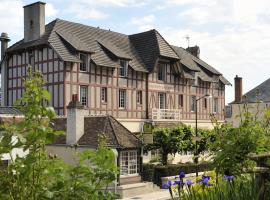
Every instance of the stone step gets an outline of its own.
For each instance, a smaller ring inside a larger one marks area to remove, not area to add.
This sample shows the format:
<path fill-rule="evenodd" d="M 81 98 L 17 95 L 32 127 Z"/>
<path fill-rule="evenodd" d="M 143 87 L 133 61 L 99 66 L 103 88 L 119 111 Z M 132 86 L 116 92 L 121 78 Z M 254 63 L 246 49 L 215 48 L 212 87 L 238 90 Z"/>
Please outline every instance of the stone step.
<path fill-rule="evenodd" d="M 149 193 L 157 192 L 162 191 L 159 187 L 151 182 L 142 182 L 140 183 L 136 183 L 132 184 L 122 185 L 117 187 L 117 193 L 119 194 L 121 199 L 124 198 L 133 197 L 131 196 L 141 195 Z"/>

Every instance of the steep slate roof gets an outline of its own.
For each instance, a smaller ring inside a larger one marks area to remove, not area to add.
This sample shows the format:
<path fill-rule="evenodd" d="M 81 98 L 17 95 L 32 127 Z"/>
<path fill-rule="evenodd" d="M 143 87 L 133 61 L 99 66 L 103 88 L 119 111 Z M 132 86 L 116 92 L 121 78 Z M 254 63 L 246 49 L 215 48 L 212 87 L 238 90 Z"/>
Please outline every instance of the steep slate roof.
<path fill-rule="evenodd" d="M 139 148 L 142 144 L 140 140 L 120 123 L 111 116 L 90 116 L 84 118 L 84 132 L 83 136 L 79 139 L 78 144 L 81 145 L 86 145 L 96 147 L 98 146 L 98 134 L 105 134 L 107 140 L 107 144 L 112 147 L 119 148 Z M 58 118 L 53 120 L 54 126 L 52 127 L 56 130 L 66 131 L 66 118 Z M 66 144 L 66 136 L 59 136 L 54 144 Z"/>
<path fill-rule="evenodd" d="M 203 71 L 207 70 L 210 74 L 218 76 L 220 81 L 225 84 L 230 84 L 216 69 L 188 52 L 184 49 L 180 47 L 169 45 L 165 39 L 160 34 L 157 30 L 153 30 L 131 35 L 127 35 L 111 31 L 67 21 L 59 19 L 57 19 L 46 25 L 44 34 L 38 40 L 26 42 L 26 44 L 22 39 L 7 49 L 7 53 L 14 51 L 20 51 L 33 46 L 42 45 L 47 45 L 51 46 L 62 60 L 72 62 L 81 62 L 78 56 L 77 51 L 87 52 L 91 54 L 91 59 L 96 65 L 115 68 L 120 66 L 119 58 L 129 60 L 129 66 L 137 71 L 147 72 L 151 72 L 154 68 L 159 58 L 168 58 L 176 69 L 177 73 L 180 73 L 179 66 L 184 65 L 188 70 L 200 72 L 199 76 L 202 80 L 211 81 L 212 75 L 206 76 Z M 191 76 L 184 72 L 183 73 L 190 77 Z"/>
<path fill-rule="evenodd" d="M 243 95 L 242 100 L 243 102 L 254 103 L 259 102 L 257 101 L 270 102 L 270 78 L 268 79 L 256 87 L 249 91 L 247 93 Z"/>

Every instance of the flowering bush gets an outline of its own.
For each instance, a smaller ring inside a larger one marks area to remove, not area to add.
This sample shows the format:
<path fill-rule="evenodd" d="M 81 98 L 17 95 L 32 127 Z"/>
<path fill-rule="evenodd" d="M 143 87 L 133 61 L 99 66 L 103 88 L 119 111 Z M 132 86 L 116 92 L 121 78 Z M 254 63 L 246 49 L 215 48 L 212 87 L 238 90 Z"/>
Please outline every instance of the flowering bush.
<path fill-rule="evenodd" d="M 264 194 L 264 197 L 262 199 L 261 190 L 256 184 L 253 175 L 243 175 L 237 178 L 230 176 L 226 175 L 223 177 L 219 177 L 218 183 L 214 184 L 213 180 L 211 176 L 204 175 L 197 181 L 191 179 L 179 176 L 180 179 L 175 181 L 170 181 L 162 186 L 163 188 L 169 189 L 172 199 L 175 199 L 177 197 L 182 200 L 241 200 L 245 199 L 246 200 L 265 200 L 269 199 L 270 194 Z"/>

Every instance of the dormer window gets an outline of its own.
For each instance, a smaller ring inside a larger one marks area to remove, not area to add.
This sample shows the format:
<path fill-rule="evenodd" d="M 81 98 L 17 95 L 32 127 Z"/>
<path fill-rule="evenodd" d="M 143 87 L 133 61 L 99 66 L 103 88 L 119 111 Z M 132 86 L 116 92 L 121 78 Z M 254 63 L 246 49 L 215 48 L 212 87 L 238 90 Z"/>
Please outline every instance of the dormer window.
<path fill-rule="evenodd" d="M 128 61 L 124 60 L 120 60 L 120 64 L 119 75 L 122 77 L 126 77 L 127 76 L 128 68 Z"/>
<path fill-rule="evenodd" d="M 80 71 L 86 72 L 87 70 L 87 55 L 85 54 L 80 53 L 80 61 L 81 59 L 80 67 Z"/>
<path fill-rule="evenodd" d="M 165 81 L 166 69 L 166 64 L 159 64 L 158 67 L 158 80 L 161 81 Z"/>

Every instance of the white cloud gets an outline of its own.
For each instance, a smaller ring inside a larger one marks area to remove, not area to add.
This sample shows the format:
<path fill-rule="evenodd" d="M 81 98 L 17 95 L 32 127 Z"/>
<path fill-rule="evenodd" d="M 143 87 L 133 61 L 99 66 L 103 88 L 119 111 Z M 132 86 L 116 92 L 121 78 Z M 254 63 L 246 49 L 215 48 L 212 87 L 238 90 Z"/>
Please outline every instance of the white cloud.
<path fill-rule="evenodd" d="M 144 0 L 97 0 L 79 0 L 78 3 L 82 3 L 97 7 L 98 6 L 106 7 L 107 6 L 112 6 L 129 7 L 134 6 L 136 7 L 145 5 L 147 2 L 147 0 L 143 1 Z"/>
<path fill-rule="evenodd" d="M 68 13 L 76 14 L 75 15 L 75 17 L 85 19 L 104 19 L 108 17 L 108 14 L 105 13 L 93 7 L 87 5 L 81 4 L 71 4 L 69 8 L 68 9 Z"/>
<path fill-rule="evenodd" d="M 22 10 L 23 4 L 21 0 L 16 0 L 12 1 L 8 0 L 1 0 L 0 7 L 0 26 L 1 32 L 7 32 L 11 37 L 18 36 L 16 37 L 20 36 L 23 30 L 23 8 Z"/>
<path fill-rule="evenodd" d="M 153 29 L 155 20 L 155 16 L 151 14 L 140 18 L 138 17 L 133 17 L 131 20 L 131 24 L 135 25 L 136 26 L 137 26 L 140 31 L 144 31 L 148 30 Z"/>
<path fill-rule="evenodd" d="M 57 10 L 53 5 L 54 4 L 48 3 L 46 5 L 46 10 L 45 10 L 47 18 L 48 17 L 53 17 L 57 15 L 59 11 L 58 12 L 58 8 Z"/>

